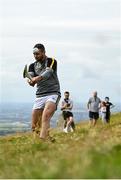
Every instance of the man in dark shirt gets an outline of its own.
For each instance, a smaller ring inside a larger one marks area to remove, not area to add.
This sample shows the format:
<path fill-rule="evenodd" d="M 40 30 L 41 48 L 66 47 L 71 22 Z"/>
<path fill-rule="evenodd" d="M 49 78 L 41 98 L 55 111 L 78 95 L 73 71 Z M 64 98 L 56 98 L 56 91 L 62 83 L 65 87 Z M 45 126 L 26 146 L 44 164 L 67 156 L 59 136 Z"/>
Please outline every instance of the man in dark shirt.
<path fill-rule="evenodd" d="M 110 114 L 110 109 L 114 107 L 114 105 L 110 102 L 109 101 L 109 97 L 105 97 L 106 111 L 106 122 L 109 123 L 110 123 L 110 115 L 111 113 Z"/>
<path fill-rule="evenodd" d="M 73 132 L 75 129 L 75 123 L 74 122 L 72 110 L 73 106 L 73 102 L 69 97 L 70 94 L 67 90 L 65 93 L 64 91 L 64 95 L 65 97 L 63 101 L 62 100 L 61 108 L 63 117 L 65 121 L 64 125 L 64 129 L 63 129 L 65 133 L 68 133 L 69 131 Z"/>
<path fill-rule="evenodd" d="M 49 133 L 50 124 L 50 120 L 54 113 L 57 108 L 58 103 L 61 95 L 60 92 L 60 87 L 58 78 L 57 73 L 57 62 L 56 60 L 52 58 L 48 58 L 45 53 L 45 48 L 43 44 L 36 44 L 33 49 L 33 53 L 35 60 L 35 62 L 29 65 L 29 75 L 31 76 L 31 80 L 28 80 L 28 82 L 30 86 L 34 86 L 36 84 L 37 89 L 36 93 L 36 97 L 35 102 L 33 107 L 32 116 L 32 130 L 35 131 L 38 121 L 42 121 L 40 123 L 41 125 L 40 138 L 44 140 L 50 138 Z"/>

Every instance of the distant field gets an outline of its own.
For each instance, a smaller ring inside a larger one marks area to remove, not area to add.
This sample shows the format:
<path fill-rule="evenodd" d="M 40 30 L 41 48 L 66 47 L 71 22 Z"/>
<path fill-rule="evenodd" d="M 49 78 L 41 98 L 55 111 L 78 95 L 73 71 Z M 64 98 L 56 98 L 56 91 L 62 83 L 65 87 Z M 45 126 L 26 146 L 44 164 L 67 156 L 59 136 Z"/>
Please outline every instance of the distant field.
<path fill-rule="evenodd" d="M 116 114 L 112 115 L 110 125 L 103 126 L 101 122 L 102 121 L 98 122 L 97 127 L 93 128 L 89 128 L 88 123 L 84 122 L 79 123 L 76 128 L 76 132 L 67 134 L 62 133 L 64 132 L 58 132 L 55 128 L 50 133 L 56 137 L 56 143 L 45 142 L 41 142 L 37 136 L 35 139 L 31 133 L 22 133 L 4 137 L 0 137 L 0 178 L 22 179 L 26 178 L 31 179 L 41 178 L 54 179 L 54 178 L 59 179 L 70 178 L 74 179 L 79 178 L 97 178 L 95 179 L 104 178 L 121 178 L 121 112 Z"/>

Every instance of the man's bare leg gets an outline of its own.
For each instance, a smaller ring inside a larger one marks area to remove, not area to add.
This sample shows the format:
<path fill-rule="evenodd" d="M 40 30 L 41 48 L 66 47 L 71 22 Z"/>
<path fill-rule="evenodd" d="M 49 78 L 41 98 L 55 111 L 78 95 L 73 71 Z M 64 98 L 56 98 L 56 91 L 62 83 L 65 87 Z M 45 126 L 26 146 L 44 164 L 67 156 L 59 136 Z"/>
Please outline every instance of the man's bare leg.
<path fill-rule="evenodd" d="M 67 122 L 67 126 L 70 126 L 73 121 L 73 117 L 69 117 Z"/>
<path fill-rule="evenodd" d="M 97 120 L 95 119 L 93 119 L 93 126 L 95 126 L 97 122 Z"/>
<path fill-rule="evenodd" d="M 47 102 L 43 111 L 42 118 L 42 126 L 40 134 L 40 138 L 45 139 L 46 139 L 49 134 L 50 122 L 50 120 L 54 113 L 56 109 L 56 104 L 52 102 Z"/>
<path fill-rule="evenodd" d="M 39 125 L 41 128 L 41 121 L 43 110 L 44 109 L 34 109 L 32 112 L 32 130 L 34 131 L 37 126 Z"/>
<path fill-rule="evenodd" d="M 68 131 L 70 127 L 71 129 L 71 133 L 73 131 L 73 127 L 72 129 L 71 124 L 73 121 L 73 117 L 69 117 L 67 121 L 67 131 Z"/>
<path fill-rule="evenodd" d="M 93 120 L 91 118 L 89 121 L 89 127 L 91 128 L 93 125 Z"/>

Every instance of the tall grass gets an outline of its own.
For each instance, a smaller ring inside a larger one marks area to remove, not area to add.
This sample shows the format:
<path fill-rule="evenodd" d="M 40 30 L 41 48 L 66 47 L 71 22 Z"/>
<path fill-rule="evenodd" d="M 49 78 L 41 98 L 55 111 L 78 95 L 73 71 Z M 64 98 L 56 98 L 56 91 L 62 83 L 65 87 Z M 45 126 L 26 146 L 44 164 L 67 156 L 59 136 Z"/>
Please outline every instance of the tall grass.
<path fill-rule="evenodd" d="M 119 114 L 112 115 L 110 125 L 103 126 L 101 122 L 98 122 L 97 127 L 93 128 L 89 128 L 88 123 L 79 123 L 74 133 L 65 134 L 62 132 L 57 132 L 56 130 L 52 130 L 52 135 L 54 135 L 56 139 L 55 143 L 46 142 L 41 142 L 37 136 L 35 139 L 31 133 L 23 133 L 0 138 L 0 178 L 23 179 L 21 178 L 34 179 L 40 178 L 55 179 L 60 179 L 71 178 L 75 179 L 80 178 L 121 178 L 121 113 L 117 113 Z"/>

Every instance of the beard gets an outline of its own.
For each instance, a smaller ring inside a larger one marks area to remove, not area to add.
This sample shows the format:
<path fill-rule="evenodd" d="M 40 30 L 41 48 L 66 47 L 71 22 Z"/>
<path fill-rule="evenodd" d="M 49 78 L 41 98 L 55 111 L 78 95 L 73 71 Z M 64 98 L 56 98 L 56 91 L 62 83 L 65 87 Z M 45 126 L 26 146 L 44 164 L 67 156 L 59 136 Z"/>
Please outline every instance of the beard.
<path fill-rule="evenodd" d="M 42 62 L 45 56 L 43 54 L 41 57 L 36 57 L 36 59 L 35 57 L 36 61 Z"/>

